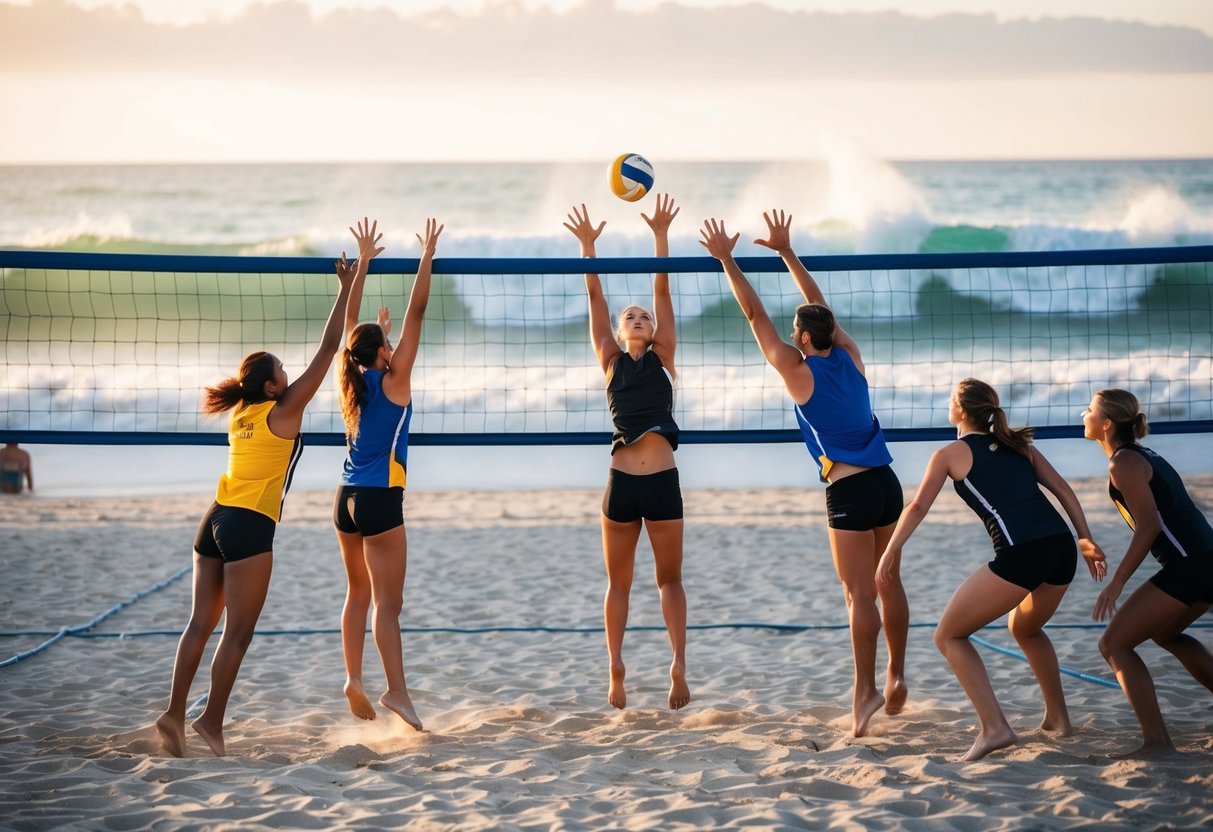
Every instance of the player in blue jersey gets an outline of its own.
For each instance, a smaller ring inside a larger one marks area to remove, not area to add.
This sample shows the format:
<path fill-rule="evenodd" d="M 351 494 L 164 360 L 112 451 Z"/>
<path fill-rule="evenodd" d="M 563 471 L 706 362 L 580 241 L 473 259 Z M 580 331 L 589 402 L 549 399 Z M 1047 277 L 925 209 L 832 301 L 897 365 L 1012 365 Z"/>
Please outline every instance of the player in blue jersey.
<path fill-rule="evenodd" d="M 1083 414 L 1084 437 L 1097 442 L 1109 458 L 1109 492 L 1118 510 L 1134 531 L 1123 559 L 1094 605 L 1093 617 L 1096 621 L 1111 619 L 1099 643 L 1100 651 L 1116 675 L 1144 732 L 1142 745 L 1126 756 L 1151 756 L 1174 752 L 1174 746 L 1161 714 L 1151 675 L 1135 648 L 1149 638 L 1174 655 L 1197 681 L 1213 692 L 1213 655 L 1203 643 L 1183 632 L 1213 605 L 1213 528 L 1205 515 L 1193 502 L 1175 469 L 1154 451 L 1138 443 L 1149 431 L 1137 398 L 1124 389 L 1099 390 Z M 1118 610 L 1116 604 L 1127 583 L 1149 552 L 1163 567 L 1135 590 Z"/>
<path fill-rule="evenodd" d="M 402 505 L 407 469 L 408 430 L 412 412 L 411 374 L 419 349 L 421 329 L 430 293 L 433 257 L 443 226 L 428 218 L 421 242 L 421 256 L 397 347 L 390 344 L 390 309 L 380 308 L 376 323 L 357 324 L 363 291 L 360 282 L 350 294 L 346 310 L 347 343 L 339 360 L 340 398 L 346 430 L 348 452 L 334 506 L 334 522 L 348 581 L 341 625 L 346 678 L 344 689 L 352 714 L 363 719 L 375 719 L 375 711 L 366 694 L 361 674 L 368 609 L 374 605 L 372 631 L 386 677 L 387 691 L 378 700 L 416 730 L 423 729 L 406 686 L 399 621 L 408 555 Z"/>
<path fill-rule="evenodd" d="M 816 282 L 793 251 L 790 240 L 791 216 L 776 210 L 764 215 L 769 236 L 754 242 L 778 252 L 807 302 L 797 308 L 791 332 L 792 346 L 783 341 L 758 296 L 738 266 L 732 254 L 739 235 L 728 236 L 723 221 L 705 220 L 702 244 L 723 266 L 732 290 L 769 364 L 780 374 L 791 397 L 801 433 L 819 469 L 820 478 L 829 484 L 826 493 L 831 551 L 849 611 L 855 674 L 851 724 L 855 737 L 865 734 L 869 720 L 883 706 L 887 714 L 901 713 L 907 696 L 904 663 L 909 616 L 904 590 L 895 573 L 878 591 L 874 571 L 903 506 L 902 488 L 890 465 L 892 459 L 871 406 L 860 348 L 837 322 Z M 875 684 L 875 663 L 882 618 L 875 601 L 879 595 L 889 656 L 883 696 Z"/>
<path fill-rule="evenodd" d="M 607 381 L 607 396 L 614 426 L 608 482 L 602 505 L 602 535 L 608 586 L 603 607 L 610 666 L 608 701 L 616 708 L 626 707 L 625 672 L 622 653 L 636 549 L 642 526 L 647 530 L 655 561 L 655 576 L 673 656 L 668 704 L 671 709 L 683 708 L 692 699 L 686 679 L 686 599 L 682 581 L 683 537 L 683 506 L 674 452 L 678 444 L 679 429 L 673 418 L 676 335 L 668 273 L 656 273 L 653 286 L 653 312 L 635 305 L 624 308 L 614 331 L 598 274 L 585 274 L 589 308 L 590 339 Z M 653 216 L 641 215 L 653 232 L 656 257 L 669 256 L 668 229 L 678 211 L 671 197 L 659 194 Z M 584 203 L 579 210 L 575 206 L 564 225 L 580 240 L 582 257 L 595 257 L 595 242 L 606 224 L 592 225 Z"/>
<path fill-rule="evenodd" d="M 924 518 L 949 477 L 958 494 L 983 522 L 992 540 L 995 558 L 964 581 L 948 602 L 935 632 L 935 644 L 948 661 L 977 712 L 981 724 L 977 738 L 962 760 L 971 761 L 1018 741 L 1001 710 L 982 661 L 968 637 L 1010 611 L 1008 627 L 1027 658 L 1040 687 L 1046 707 L 1041 729 L 1066 737 L 1072 733 L 1055 651 L 1043 628 L 1058 607 L 1076 571 L 1077 554 L 1068 526 L 1040 489 L 1042 485 L 1056 496 L 1077 532 L 1082 553 L 1093 580 L 1102 580 L 1107 568 L 1104 555 L 1093 541 L 1085 515 L 1070 486 L 1031 442 L 1031 428 L 1011 429 L 994 388 L 984 382 L 972 378 L 960 381 L 949 400 L 948 421 L 957 427 L 958 439 L 932 454 L 915 498 L 905 508 L 877 568 L 877 586 L 896 579 L 903 547 Z"/>

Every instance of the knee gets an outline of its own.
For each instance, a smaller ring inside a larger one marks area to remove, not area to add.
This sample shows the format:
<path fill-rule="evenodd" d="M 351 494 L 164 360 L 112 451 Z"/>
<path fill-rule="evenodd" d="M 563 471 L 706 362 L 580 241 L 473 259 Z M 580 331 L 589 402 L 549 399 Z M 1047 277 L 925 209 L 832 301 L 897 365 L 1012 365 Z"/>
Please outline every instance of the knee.
<path fill-rule="evenodd" d="M 1098 645 L 1099 650 L 1105 661 L 1111 664 L 1113 657 L 1120 647 L 1110 636 L 1106 631 L 1100 638 Z"/>
<path fill-rule="evenodd" d="M 680 572 L 666 575 L 660 573 L 656 577 L 656 584 L 659 590 L 664 590 L 668 587 L 674 586 L 681 587 L 682 583 L 682 577 Z"/>
<path fill-rule="evenodd" d="M 398 618 L 402 612 L 403 606 L 403 595 L 386 598 L 379 598 L 375 600 L 375 612 L 376 616 L 387 616 L 391 618 Z"/>
<path fill-rule="evenodd" d="M 876 607 L 877 594 L 874 587 L 864 587 L 848 587 L 844 588 L 844 593 L 847 606 L 851 609 L 859 609 L 863 610 Z"/>
<path fill-rule="evenodd" d="M 946 656 L 951 648 L 960 640 L 967 640 L 967 636 L 962 636 L 948 629 L 938 626 L 934 632 L 933 639 L 935 645 L 941 654 Z"/>

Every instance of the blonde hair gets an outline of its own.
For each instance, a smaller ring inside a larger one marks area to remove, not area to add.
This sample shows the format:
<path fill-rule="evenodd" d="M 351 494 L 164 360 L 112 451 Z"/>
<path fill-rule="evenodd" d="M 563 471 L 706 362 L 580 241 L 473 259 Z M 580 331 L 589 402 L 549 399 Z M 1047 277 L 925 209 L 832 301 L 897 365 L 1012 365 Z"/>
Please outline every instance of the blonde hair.
<path fill-rule="evenodd" d="M 1114 428 L 1113 439 L 1119 445 L 1130 444 L 1148 435 L 1149 429 L 1147 419 L 1140 407 L 1138 399 L 1128 391 L 1116 388 L 1106 388 L 1096 393 L 1102 415 L 1113 423 Z"/>

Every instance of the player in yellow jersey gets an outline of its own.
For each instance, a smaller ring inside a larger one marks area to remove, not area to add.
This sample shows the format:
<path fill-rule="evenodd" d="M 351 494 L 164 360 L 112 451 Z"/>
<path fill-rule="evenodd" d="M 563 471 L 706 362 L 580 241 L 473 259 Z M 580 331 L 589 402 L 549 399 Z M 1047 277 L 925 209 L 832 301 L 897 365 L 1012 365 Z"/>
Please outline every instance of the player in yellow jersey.
<path fill-rule="evenodd" d="M 184 723 L 189 691 L 208 640 L 226 609 L 226 622 L 211 664 L 211 686 L 204 711 L 191 725 L 217 757 L 225 754 L 222 726 L 227 702 L 265 600 L 272 568 L 272 543 L 283 500 L 301 448 L 299 436 L 304 410 L 323 381 L 342 341 L 345 309 L 352 288 L 365 279 L 370 260 L 379 254 L 377 224 L 364 219 L 352 232 L 358 244 L 358 259 L 350 265 L 343 254 L 335 266 L 340 288 L 325 327 L 320 346 L 303 373 L 291 384 L 280 360 L 267 352 L 253 352 L 243 360 L 237 375 L 206 389 L 202 411 L 213 415 L 230 411 L 228 470 L 221 476 L 215 501 L 203 519 L 194 544 L 193 600 L 190 618 L 177 647 L 168 708 L 155 722 L 165 750 L 178 757 L 186 755 Z"/>

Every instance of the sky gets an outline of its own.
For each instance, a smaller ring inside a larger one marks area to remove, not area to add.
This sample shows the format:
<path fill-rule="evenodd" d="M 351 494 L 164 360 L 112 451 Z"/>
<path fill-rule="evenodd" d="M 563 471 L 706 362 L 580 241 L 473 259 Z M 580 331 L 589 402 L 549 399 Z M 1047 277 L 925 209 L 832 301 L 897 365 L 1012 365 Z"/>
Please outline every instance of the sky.
<path fill-rule="evenodd" d="M 1116 158 L 1213 157 L 1213 0 L 1018 0 L 1014 3 L 951 0 L 403 0 L 0 0 L 0 164 L 103 162 L 595 160 L 629 151 L 672 160 L 812 159 L 840 138 L 888 159 Z"/>

